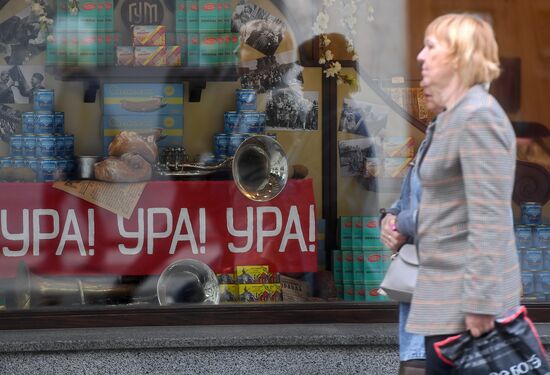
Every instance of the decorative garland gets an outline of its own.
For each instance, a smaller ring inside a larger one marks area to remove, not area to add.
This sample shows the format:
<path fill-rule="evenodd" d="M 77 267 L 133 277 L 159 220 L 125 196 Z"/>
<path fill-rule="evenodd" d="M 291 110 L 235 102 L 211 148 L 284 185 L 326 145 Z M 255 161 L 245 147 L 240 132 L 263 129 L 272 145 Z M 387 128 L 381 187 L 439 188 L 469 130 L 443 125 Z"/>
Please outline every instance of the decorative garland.
<path fill-rule="evenodd" d="M 356 81 L 355 77 L 342 72 L 342 67 L 340 62 L 334 59 L 334 54 L 329 48 L 331 41 L 328 36 L 327 30 L 330 18 L 329 15 L 329 9 L 335 4 L 336 0 L 323 0 L 320 12 L 317 16 L 312 28 L 314 34 L 319 36 L 319 48 L 320 56 L 318 61 L 323 67 L 323 71 L 327 77 L 335 77 L 338 85 L 344 83 L 351 85 L 355 85 Z M 346 51 L 352 54 L 352 60 L 356 61 L 358 58 L 355 47 L 355 40 L 356 32 L 355 28 L 357 21 L 357 14 L 358 8 L 357 4 L 364 0 L 339 0 L 339 6 L 341 17 L 341 23 L 344 27 L 344 34 L 346 41 Z M 369 4 L 367 10 L 367 21 L 372 22 L 374 19 L 374 10 L 373 6 Z"/>

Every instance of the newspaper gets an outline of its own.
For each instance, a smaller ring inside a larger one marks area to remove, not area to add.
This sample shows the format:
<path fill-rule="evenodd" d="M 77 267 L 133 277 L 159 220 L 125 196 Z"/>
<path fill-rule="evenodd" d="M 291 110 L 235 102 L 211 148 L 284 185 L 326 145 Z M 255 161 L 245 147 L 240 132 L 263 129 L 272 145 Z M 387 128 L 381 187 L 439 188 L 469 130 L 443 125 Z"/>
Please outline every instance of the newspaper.
<path fill-rule="evenodd" d="M 306 301 L 308 296 L 308 285 L 306 282 L 293 278 L 284 275 L 280 275 L 280 280 L 283 297 L 283 301 L 288 302 L 299 302 Z"/>
<path fill-rule="evenodd" d="M 136 183 L 115 183 L 85 180 L 79 181 L 69 181 L 55 182 L 53 185 L 54 188 L 61 190 L 114 213 L 120 215 L 126 219 L 130 218 L 140 198 L 147 183 L 146 182 Z"/>

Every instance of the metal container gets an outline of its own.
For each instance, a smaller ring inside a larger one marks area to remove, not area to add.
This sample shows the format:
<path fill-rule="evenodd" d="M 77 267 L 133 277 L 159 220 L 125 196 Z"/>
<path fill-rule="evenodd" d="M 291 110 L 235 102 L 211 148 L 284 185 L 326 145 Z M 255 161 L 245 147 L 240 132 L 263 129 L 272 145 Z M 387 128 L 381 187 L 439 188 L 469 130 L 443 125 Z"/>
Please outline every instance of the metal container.
<path fill-rule="evenodd" d="M 76 164 L 75 179 L 95 179 L 94 170 L 94 164 L 103 160 L 103 156 L 76 156 L 75 160 Z"/>

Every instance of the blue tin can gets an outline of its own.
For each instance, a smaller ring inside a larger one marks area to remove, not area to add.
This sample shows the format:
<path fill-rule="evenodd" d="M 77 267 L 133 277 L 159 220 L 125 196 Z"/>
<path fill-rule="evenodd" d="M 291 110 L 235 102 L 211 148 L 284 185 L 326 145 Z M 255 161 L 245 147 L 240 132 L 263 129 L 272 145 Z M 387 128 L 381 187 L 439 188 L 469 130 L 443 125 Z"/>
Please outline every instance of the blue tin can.
<path fill-rule="evenodd" d="M 233 156 L 240 145 L 247 137 L 247 136 L 248 135 L 236 133 L 238 134 L 231 134 L 229 138 L 228 152 L 228 156 Z"/>
<path fill-rule="evenodd" d="M 64 112 L 60 112 L 56 111 L 54 114 L 54 133 L 60 134 L 64 134 L 64 120 L 65 116 Z"/>
<path fill-rule="evenodd" d="M 550 271 L 550 249 L 543 249 L 543 260 L 544 264 L 543 265 L 543 269 L 547 271 Z"/>
<path fill-rule="evenodd" d="M 10 138 L 10 156 L 15 157 L 22 156 L 23 154 L 23 135 L 19 134 L 12 134 Z"/>
<path fill-rule="evenodd" d="M 523 294 L 527 296 L 532 295 L 535 293 L 535 279 L 534 274 L 535 273 L 531 272 L 526 271 L 528 272 L 521 272 L 522 285 L 523 289 Z"/>
<path fill-rule="evenodd" d="M 224 113 L 224 133 L 228 134 L 236 132 L 236 128 L 238 116 L 237 112 L 233 111 L 227 111 L 225 112 Z"/>
<path fill-rule="evenodd" d="M 10 157 L 3 157 L 1 158 L 0 159 L 0 168 L 8 168 L 12 167 L 12 158 Z"/>
<path fill-rule="evenodd" d="M 522 270 L 539 271 L 543 270 L 544 261 L 543 254 L 543 250 L 535 248 L 531 248 L 523 251 L 522 258 Z"/>
<path fill-rule="evenodd" d="M 67 158 L 73 158 L 74 152 L 74 135 L 70 134 L 66 134 L 63 136 L 64 142 L 64 157 Z"/>
<path fill-rule="evenodd" d="M 24 112 L 22 115 L 22 133 L 27 134 L 31 134 L 35 133 L 35 113 L 33 112 Z"/>
<path fill-rule="evenodd" d="M 37 177 L 38 175 L 38 159 L 34 157 L 29 157 L 25 158 L 25 163 L 27 167 L 28 167 L 37 173 Z"/>
<path fill-rule="evenodd" d="M 542 208 L 540 203 L 534 202 L 525 202 L 520 205 L 521 209 L 521 216 L 522 214 L 521 224 L 526 225 L 540 225 L 541 223 Z"/>
<path fill-rule="evenodd" d="M 25 163 L 25 158 L 20 156 L 17 156 L 12 158 L 12 167 L 15 168 L 22 168 L 26 166 Z"/>
<path fill-rule="evenodd" d="M 66 180 L 68 175 L 67 171 L 68 165 L 68 163 L 66 159 L 61 158 L 57 160 L 57 172 L 56 179 L 59 180 Z"/>
<path fill-rule="evenodd" d="M 524 249 L 529 248 L 533 246 L 533 238 L 532 227 L 525 225 L 517 225 L 515 227 L 516 247 L 519 249 Z"/>
<path fill-rule="evenodd" d="M 539 225 L 534 228 L 534 246 L 541 248 L 550 248 L 550 225 Z"/>
<path fill-rule="evenodd" d="M 54 156 L 61 158 L 65 157 L 65 136 L 63 135 L 54 135 L 54 144 L 55 154 Z"/>
<path fill-rule="evenodd" d="M 542 271 L 544 272 L 540 272 L 536 275 L 535 284 L 535 290 L 537 294 L 550 294 L 550 271 Z"/>
<path fill-rule="evenodd" d="M 227 157 L 228 153 L 229 142 L 230 136 L 231 135 L 223 133 L 219 133 L 214 135 L 214 152 L 215 156 L 219 158 L 223 158 Z"/>
<path fill-rule="evenodd" d="M 35 156 L 36 148 L 36 137 L 33 135 L 23 135 L 23 143 L 22 156 L 26 156 L 28 157 L 32 156 L 34 157 Z"/>
<path fill-rule="evenodd" d="M 33 99 L 33 110 L 36 112 L 50 112 L 50 113 L 54 111 L 54 102 L 55 104 L 54 95 L 54 89 L 39 89 L 34 92 Z"/>
<path fill-rule="evenodd" d="M 42 158 L 43 157 L 56 157 L 55 140 L 55 136 L 48 134 L 41 134 L 36 136 L 36 157 Z"/>
<path fill-rule="evenodd" d="M 65 159 L 67 163 L 67 178 L 70 179 L 72 178 L 75 170 L 75 166 L 76 164 L 74 158 L 70 157 L 72 158 L 69 158 Z"/>
<path fill-rule="evenodd" d="M 38 173 L 39 181 L 46 182 L 51 182 L 55 181 L 58 171 L 57 159 L 52 157 L 43 157 L 38 159 L 38 167 L 39 171 Z"/>
<path fill-rule="evenodd" d="M 238 112 L 243 111 L 256 111 L 256 93 L 254 89 L 237 89 L 235 94 L 236 98 L 236 109 Z"/>
<path fill-rule="evenodd" d="M 35 120 L 35 124 L 34 128 L 36 134 L 54 134 L 55 132 L 54 118 L 55 118 L 53 114 L 36 114 Z"/>

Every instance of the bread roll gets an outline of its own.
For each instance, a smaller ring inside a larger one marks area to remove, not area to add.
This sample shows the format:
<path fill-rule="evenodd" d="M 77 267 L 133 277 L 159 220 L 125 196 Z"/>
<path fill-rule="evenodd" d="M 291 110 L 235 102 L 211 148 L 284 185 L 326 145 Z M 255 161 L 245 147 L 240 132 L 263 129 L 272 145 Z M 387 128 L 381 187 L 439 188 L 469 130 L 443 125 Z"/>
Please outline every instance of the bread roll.
<path fill-rule="evenodd" d="M 123 131 L 117 135 L 110 144 L 108 151 L 110 156 L 120 156 L 126 153 L 137 153 L 150 163 L 155 163 L 158 156 L 158 150 L 154 136 L 141 137 L 138 133 L 131 131 Z"/>
<path fill-rule="evenodd" d="M 135 153 L 127 153 L 119 157 L 115 157 L 111 156 L 101 162 L 95 163 L 94 170 L 95 178 L 102 181 L 113 182 L 138 182 L 150 180 L 152 175 L 152 169 L 150 164 L 141 156 Z"/>

